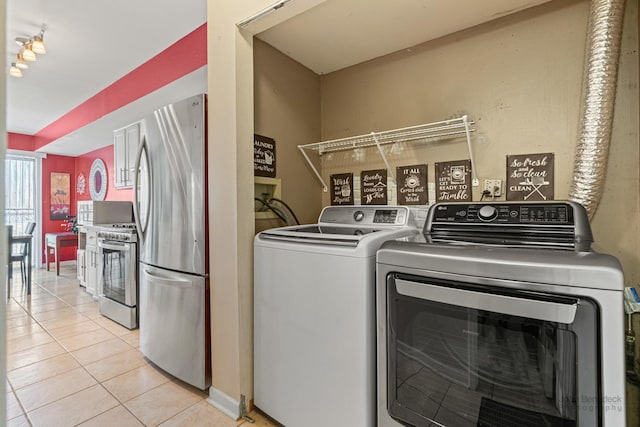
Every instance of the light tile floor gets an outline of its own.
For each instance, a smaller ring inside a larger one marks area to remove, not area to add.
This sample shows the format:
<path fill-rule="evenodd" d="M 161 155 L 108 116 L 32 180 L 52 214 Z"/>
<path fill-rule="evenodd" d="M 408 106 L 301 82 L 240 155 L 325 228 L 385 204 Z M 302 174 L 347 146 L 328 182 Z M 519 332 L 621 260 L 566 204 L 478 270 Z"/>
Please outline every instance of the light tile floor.
<path fill-rule="evenodd" d="M 11 297 L 7 302 L 7 426 L 14 426 L 193 426 L 250 426 L 271 427 L 276 425 L 256 410 L 248 415 L 255 420 L 254 425 L 244 420 L 234 421 L 206 402 L 207 393 L 189 386 L 157 368 L 145 358 L 138 348 L 139 330 L 131 331 L 100 315 L 97 304 L 79 285 L 75 275 L 75 263 L 61 264 L 61 276 L 56 276 L 54 271 L 34 270 L 32 292 L 29 297 L 20 281 L 20 275 L 14 276 Z"/>

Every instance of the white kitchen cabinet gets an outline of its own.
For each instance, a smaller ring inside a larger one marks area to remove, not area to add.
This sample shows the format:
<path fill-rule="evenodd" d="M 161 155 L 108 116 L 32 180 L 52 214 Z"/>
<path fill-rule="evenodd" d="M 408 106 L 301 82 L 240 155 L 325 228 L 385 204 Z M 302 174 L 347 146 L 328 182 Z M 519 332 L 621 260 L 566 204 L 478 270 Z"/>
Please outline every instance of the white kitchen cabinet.
<path fill-rule="evenodd" d="M 77 277 L 81 286 L 85 287 L 87 292 L 94 296 L 97 296 L 98 270 L 98 255 L 97 236 L 98 228 L 90 226 L 80 226 L 78 230 L 77 270 Z"/>
<path fill-rule="evenodd" d="M 132 187 L 135 169 L 135 163 L 137 151 L 141 140 L 140 123 L 134 123 L 124 128 L 114 131 L 114 166 L 115 188 L 125 188 Z"/>
<path fill-rule="evenodd" d="M 76 258 L 77 262 L 77 278 L 81 286 L 86 286 L 86 274 L 85 253 L 85 249 L 78 249 Z"/>

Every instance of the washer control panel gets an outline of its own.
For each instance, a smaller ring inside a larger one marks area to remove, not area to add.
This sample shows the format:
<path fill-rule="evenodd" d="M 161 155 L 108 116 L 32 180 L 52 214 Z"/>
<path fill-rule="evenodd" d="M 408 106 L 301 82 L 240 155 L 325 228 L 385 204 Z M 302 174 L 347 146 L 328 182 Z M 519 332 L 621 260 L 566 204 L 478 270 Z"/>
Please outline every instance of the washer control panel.
<path fill-rule="evenodd" d="M 568 203 L 556 202 L 554 203 L 491 203 L 447 204 L 435 205 L 431 219 L 433 223 L 491 223 L 514 224 L 539 224 L 572 225 L 574 221 L 573 208 Z"/>
<path fill-rule="evenodd" d="M 408 224 L 410 213 L 409 208 L 405 206 L 329 206 L 324 209 L 321 214 L 319 220 L 319 224 L 336 224 L 347 225 L 370 226 L 399 226 Z"/>

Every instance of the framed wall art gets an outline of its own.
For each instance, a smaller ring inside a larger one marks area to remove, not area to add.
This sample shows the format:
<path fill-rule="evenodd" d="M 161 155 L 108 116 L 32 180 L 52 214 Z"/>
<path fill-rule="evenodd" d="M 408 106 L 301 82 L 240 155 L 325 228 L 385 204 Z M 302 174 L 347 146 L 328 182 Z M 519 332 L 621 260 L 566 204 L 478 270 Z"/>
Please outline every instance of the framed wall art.
<path fill-rule="evenodd" d="M 67 219 L 67 217 L 70 213 L 70 173 L 64 173 L 52 172 L 50 175 L 50 220 L 62 220 Z"/>

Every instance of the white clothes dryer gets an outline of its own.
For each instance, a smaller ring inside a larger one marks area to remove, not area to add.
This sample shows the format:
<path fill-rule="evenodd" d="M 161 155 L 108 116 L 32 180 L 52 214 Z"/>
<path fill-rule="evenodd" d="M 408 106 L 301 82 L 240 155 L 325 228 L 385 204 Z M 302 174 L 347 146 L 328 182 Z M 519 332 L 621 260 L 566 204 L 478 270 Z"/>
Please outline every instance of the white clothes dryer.
<path fill-rule="evenodd" d="M 388 240 L 419 233 L 426 217 L 427 207 L 411 208 L 404 206 L 331 206 L 323 210 L 317 224 L 287 227 L 260 232 L 255 238 L 254 299 L 254 401 L 256 406 L 282 424 L 289 426 L 322 427 L 333 426 L 370 427 L 376 424 L 375 358 L 375 255 L 381 244 Z"/>
<path fill-rule="evenodd" d="M 423 235 L 385 243 L 377 255 L 378 426 L 492 426 L 515 427 L 536 426 L 623 427 L 625 423 L 624 335 L 623 316 L 623 277 L 620 263 L 613 257 L 591 251 L 592 235 L 584 208 L 576 203 L 554 201 L 529 203 L 525 202 L 435 204 L 431 207 Z"/>

